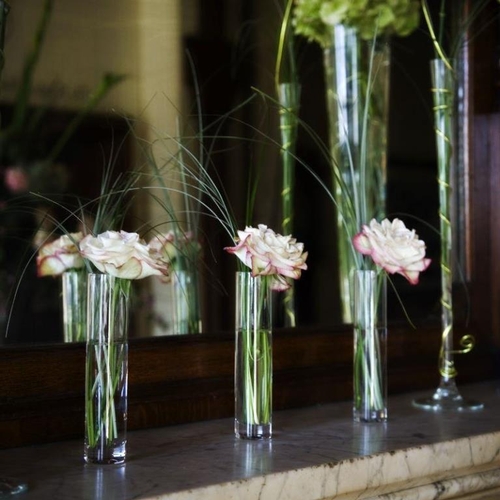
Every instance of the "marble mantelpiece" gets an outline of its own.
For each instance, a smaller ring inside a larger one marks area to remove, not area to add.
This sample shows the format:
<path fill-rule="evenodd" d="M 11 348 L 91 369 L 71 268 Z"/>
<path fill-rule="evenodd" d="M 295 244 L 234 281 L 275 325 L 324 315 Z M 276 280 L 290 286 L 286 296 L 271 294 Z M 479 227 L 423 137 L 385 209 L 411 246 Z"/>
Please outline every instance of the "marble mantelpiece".
<path fill-rule="evenodd" d="M 423 393 L 394 396 L 389 401 L 389 422 L 385 424 L 357 424 L 352 421 L 350 402 L 277 412 L 274 416 L 274 438 L 267 442 L 248 442 L 233 438 L 231 418 L 129 433 L 128 460 L 125 466 L 86 466 L 82 460 L 82 441 L 72 441 L 0 451 L 0 475 L 16 476 L 27 481 L 30 490 L 18 496 L 19 500 L 54 499 L 88 499 L 117 500 L 135 499 L 210 500 L 248 499 L 271 500 L 356 499 L 417 500 L 453 498 L 494 500 L 500 498 L 500 383 L 489 382 L 461 387 L 462 393 L 483 401 L 486 407 L 478 412 L 439 414 L 413 408 L 411 401 Z"/>

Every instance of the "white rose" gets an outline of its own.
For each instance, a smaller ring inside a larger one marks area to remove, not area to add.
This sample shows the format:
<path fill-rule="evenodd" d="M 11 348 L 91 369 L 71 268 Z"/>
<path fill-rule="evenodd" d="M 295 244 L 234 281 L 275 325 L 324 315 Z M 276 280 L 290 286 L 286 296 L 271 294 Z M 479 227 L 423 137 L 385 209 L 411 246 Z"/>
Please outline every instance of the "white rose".
<path fill-rule="evenodd" d="M 261 223 L 258 228 L 246 227 L 244 231 L 238 231 L 238 241 L 236 246 L 225 248 L 225 250 L 236 255 L 242 262 L 252 270 L 252 276 L 261 276 L 272 275 L 274 279 L 271 285 L 274 290 L 282 291 L 288 289 L 291 285 L 286 278 L 299 279 L 302 271 L 307 269 L 306 261 L 308 253 L 304 251 L 303 243 L 297 243 L 295 237 L 279 235 Z"/>
<path fill-rule="evenodd" d="M 84 261 L 77 246 L 83 237 L 82 232 L 66 234 L 49 243 L 47 243 L 41 247 L 37 256 L 37 272 L 38 276 L 60 275 L 68 270 L 80 268 L 84 266 Z"/>
<path fill-rule="evenodd" d="M 161 275 L 168 276 L 168 265 L 162 259 L 160 254 L 147 246 L 137 233 L 130 233 L 123 231 L 107 231 L 95 237 L 91 235 L 86 236 L 80 243 L 80 250 L 83 256 L 94 264 L 99 271 L 119 278 L 130 279 L 140 279 L 153 275 Z"/>
<path fill-rule="evenodd" d="M 364 224 L 361 232 L 354 236 L 353 243 L 356 250 L 365 255 L 369 255 L 375 263 L 391 274 L 397 273 L 403 275 L 412 284 L 417 284 L 419 279 L 419 273 L 425 270 L 431 264 L 431 259 L 425 258 L 426 247 L 424 242 L 420 240 L 414 230 L 409 230 L 401 220 L 395 219 L 391 222 L 386 218 L 379 224 L 374 218 L 368 226 Z"/>

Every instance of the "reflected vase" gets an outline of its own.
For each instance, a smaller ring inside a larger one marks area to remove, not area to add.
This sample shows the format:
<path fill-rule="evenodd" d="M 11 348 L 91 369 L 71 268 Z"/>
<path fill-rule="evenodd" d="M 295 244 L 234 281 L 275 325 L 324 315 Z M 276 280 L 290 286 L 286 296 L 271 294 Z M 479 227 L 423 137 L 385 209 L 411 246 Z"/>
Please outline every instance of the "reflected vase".
<path fill-rule="evenodd" d="M 64 342 L 82 342 L 86 341 L 87 293 L 87 272 L 83 270 L 71 270 L 62 273 L 62 296 L 63 324 Z"/>
<path fill-rule="evenodd" d="M 238 438 L 249 439 L 259 439 L 272 438 L 272 383 L 273 379 L 272 346 L 272 309 L 271 290 L 268 277 L 252 277 L 250 272 L 237 272 L 236 277 L 236 308 L 235 312 L 236 326 L 236 331 L 234 388 L 235 392 L 235 422 L 234 426 L 235 434 Z"/>
<path fill-rule="evenodd" d="M 88 274 L 88 315 L 85 384 L 85 429 L 84 458 L 87 463 L 108 464 L 122 464 L 126 458 L 126 436 L 128 373 L 128 313 L 131 281 L 103 274 Z"/>
<path fill-rule="evenodd" d="M 386 38 L 381 36 L 373 40 L 363 40 L 355 28 L 339 24 L 331 27 L 331 43 L 324 51 L 324 58 L 326 97 L 329 127 L 329 141 L 332 159 L 331 163 L 333 183 L 333 193 L 336 201 L 337 223 L 337 245 L 339 264 L 339 280 L 341 319 L 343 323 L 352 323 L 353 292 L 351 286 L 351 270 L 355 268 L 351 239 L 359 231 L 359 227 L 373 218 L 380 220 L 384 218 L 386 201 L 388 105 L 390 66 L 390 49 Z"/>
<path fill-rule="evenodd" d="M 278 87 L 279 115 L 279 124 L 281 144 L 282 183 L 281 198 L 282 215 L 281 224 L 282 235 L 294 234 L 294 203 L 295 181 L 295 160 L 297 136 L 299 124 L 298 117 L 300 103 L 301 87 L 296 83 L 280 83 Z M 279 324 L 286 327 L 293 327 L 297 326 L 295 300 L 295 287 L 292 283 L 289 289 L 279 294 L 277 302 L 279 306 L 277 317 L 281 315 Z"/>
<path fill-rule="evenodd" d="M 202 324 L 200 314 L 199 285 L 198 271 L 179 270 L 175 270 L 172 277 L 173 289 L 173 332 L 175 335 L 188 334 L 198 334 L 202 332 Z"/>
<path fill-rule="evenodd" d="M 454 358 L 455 354 L 466 354 L 474 347 L 474 338 L 469 335 L 463 336 L 460 341 L 462 349 L 458 350 L 454 349 L 453 330 L 454 317 L 453 310 L 453 290 L 454 272 L 457 268 L 456 256 L 460 254 L 458 247 L 460 241 L 456 237 L 459 221 L 456 217 L 459 197 L 457 191 L 459 177 L 465 175 L 461 165 L 464 161 L 463 146 L 465 129 L 461 122 L 465 119 L 462 110 L 463 106 L 464 90 L 460 85 L 461 80 L 454 67 L 461 67 L 453 60 L 447 63 L 441 59 L 433 59 L 431 63 L 432 90 L 438 173 L 440 234 L 441 304 L 441 346 L 439 354 L 439 367 L 440 381 L 438 387 L 432 396 L 414 400 L 414 406 L 433 411 L 449 410 L 456 411 L 481 409 L 484 405 L 477 401 L 464 399 L 457 388 L 456 381 L 457 373 Z"/>
<path fill-rule="evenodd" d="M 354 274 L 354 291 L 353 324 L 354 328 L 353 383 L 353 417 L 356 422 L 385 422 L 387 418 L 387 342 L 386 285 L 387 279 L 384 272 L 380 273 L 370 270 L 357 270 Z"/>

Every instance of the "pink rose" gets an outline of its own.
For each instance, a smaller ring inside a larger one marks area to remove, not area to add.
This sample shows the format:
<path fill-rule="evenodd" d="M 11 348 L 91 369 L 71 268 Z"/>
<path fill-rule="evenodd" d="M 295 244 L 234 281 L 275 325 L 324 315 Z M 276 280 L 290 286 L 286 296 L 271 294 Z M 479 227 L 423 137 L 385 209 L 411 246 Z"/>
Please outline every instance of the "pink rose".
<path fill-rule="evenodd" d="M 271 284 L 272 289 L 279 291 L 287 290 L 291 286 L 287 279 L 300 279 L 301 271 L 307 269 L 306 261 L 308 253 L 303 251 L 303 243 L 297 243 L 295 239 L 290 236 L 284 236 L 277 234 L 266 226 L 261 224 L 257 228 L 246 227 L 244 231 L 238 231 L 237 245 L 233 247 L 227 247 L 225 250 L 236 255 L 245 265 L 251 268 L 253 277 L 270 275 L 274 278 Z"/>
<path fill-rule="evenodd" d="M 353 244 L 356 250 L 365 255 L 369 255 L 375 263 L 391 274 L 397 273 L 403 275 L 412 284 L 417 284 L 419 279 L 419 273 L 427 269 L 432 260 L 425 257 L 426 246 L 424 242 L 420 240 L 414 230 L 410 231 L 401 220 L 395 219 L 391 222 L 385 218 L 380 225 L 374 218 L 369 225 L 363 225 L 362 231 L 353 237 Z"/>
<path fill-rule="evenodd" d="M 29 187 L 29 180 L 28 176 L 26 172 L 22 167 L 18 166 L 8 167 L 5 171 L 5 176 L 4 180 L 5 184 L 12 193 L 17 194 L 23 193 L 28 191 Z"/>
<path fill-rule="evenodd" d="M 47 243 L 41 247 L 37 256 L 37 273 L 40 277 L 52 275 L 59 275 L 68 270 L 75 269 L 83 267 L 84 262 L 77 245 L 82 239 L 83 235 L 79 232 L 61 236 L 61 237 L 49 243 Z"/>
<path fill-rule="evenodd" d="M 91 235 L 86 236 L 80 243 L 80 250 L 83 256 L 94 264 L 99 271 L 119 278 L 130 279 L 140 279 L 154 275 L 161 275 L 168 276 L 168 266 L 159 253 L 147 246 L 137 233 L 130 233 L 123 231 L 107 231 L 95 237 Z"/>
<path fill-rule="evenodd" d="M 197 257 L 201 249 L 199 242 L 195 240 L 192 232 L 190 231 L 183 233 L 177 234 L 173 231 L 169 231 L 166 233 L 159 233 L 152 238 L 148 244 L 148 247 L 160 253 L 163 257 L 171 266 L 176 267 L 177 261 L 184 256 L 186 259 L 193 260 Z"/>
<path fill-rule="evenodd" d="M 175 233 L 172 231 L 165 233 L 161 233 L 156 235 L 152 238 L 148 244 L 148 247 L 161 254 L 166 261 L 170 263 L 174 261 L 177 255 L 177 249 L 175 245 Z"/>
<path fill-rule="evenodd" d="M 152 251 L 160 255 L 162 260 L 169 268 L 174 267 L 173 265 L 177 256 L 177 249 L 175 245 L 175 235 L 173 231 L 166 232 L 155 235 L 148 243 L 148 248 Z M 169 283 L 171 280 L 171 275 L 169 274 L 166 276 L 162 276 L 160 280 L 164 283 Z"/>

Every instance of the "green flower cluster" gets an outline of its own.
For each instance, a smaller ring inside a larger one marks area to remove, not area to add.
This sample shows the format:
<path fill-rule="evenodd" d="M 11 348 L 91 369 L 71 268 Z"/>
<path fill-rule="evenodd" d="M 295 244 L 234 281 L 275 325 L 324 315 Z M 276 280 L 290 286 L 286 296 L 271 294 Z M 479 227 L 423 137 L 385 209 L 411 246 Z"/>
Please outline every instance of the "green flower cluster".
<path fill-rule="evenodd" d="M 326 47 L 330 41 L 330 27 L 337 24 L 343 24 L 358 29 L 361 37 L 365 39 L 371 39 L 376 34 L 395 34 L 401 36 L 407 36 L 417 28 L 420 18 L 420 0 L 296 0 L 296 5 L 294 11 L 294 24 L 296 33 L 304 36 L 310 40 L 317 42 Z"/>

